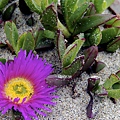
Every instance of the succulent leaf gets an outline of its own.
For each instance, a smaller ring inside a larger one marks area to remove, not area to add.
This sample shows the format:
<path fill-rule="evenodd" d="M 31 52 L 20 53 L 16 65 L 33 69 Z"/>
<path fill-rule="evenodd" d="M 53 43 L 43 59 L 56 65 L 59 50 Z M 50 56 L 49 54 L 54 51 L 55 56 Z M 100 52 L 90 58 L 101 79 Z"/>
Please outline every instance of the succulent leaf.
<path fill-rule="evenodd" d="M 0 3 L 0 11 L 1 13 L 3 9 L 4 9 L 7 4 L 9 0 L 1 0 Z"/>
<path fill-rule="evenodd" d="M 83 51 L 83 53 L 85 57 L 85 62 L 83 66 L 82 71 L 86 71 L 94 62 L 96 57 L 97 57 L 98 51 L 98 47 L 96 46 L 92 46 L 87 49 Z"/>
<path fill-rule="evenodd" d="M 76 58 L 71 64 L 67 66 L 62 68 L 62 74 L 65 75 L 75 75 L 73 74 L 77 73 L 77 71 L 82 69 L 83 64 L 84 56 L 80 56 Z"/>
<path fill-rule="evenodd" d="M 72 79 L 72 77 L 71 76 L 61 75 L 49 75 L 46 79 L 46 83 L 47 83 L 52 86 L 54 86 L 61 87 L 68 84 Z"/>
<path fill-rule="evenodd" d="M 22 13 L 26 15 L 28 15 L 32 14 L 31 10 L 30 9 L 27 5 L 25 1 L 26 0 L 19 0 L 19 8 Z"/>
<path fill-rule="evenodd" d="M 119 27 L 120 29 L 120 19 L 117 19 L 117 21 L 116 19 L 112 25 L 114 27 Z"/>
<path fill-rule="evenodd" d="M 103 85 L 106 90 L 108 90 L 112 89 L 112 87 L 115 83 L 119 82 L 119 80 L 117 76 L 113 74 L 111 74 L 111 76 L 107 79 Z"/>
<path fill-rule="evenodd" d="M 86 1 L 83 5 L 82 3 L 82 6 L 81 6 L 73 12 L 72 12 L 70 17 L 69 17 L 67 26 L 70 32 L 73 33 L 76 23 L 80 20 L 78 19 L 81 19 L 89 6 L 89 5 Z M 72 10 L 73 10 L 73 9 L 72 8 Z"/>
<path fill-rule="evenodd" d="M 92 3 L 90 3 L 89 7 L 86 12 L 88 13 L 85 13 L 85 16 L 93 15 L 96 14 L 96 10 L 94 4 Z"/>
<path fill-rule="evenodd" d="M 112 28 L 107 28 L 102 31 L 102 38 L 100 44 L 108 43 L 109 42 L 118 35 L 119 29 L 120 28 L 110 27 Z"/>
<path fill-rule="evenodd" d="M 118 75 L 117 74 L 119 74 L 119 71 L 115 74 L 117 75 L 113 74 L 105 81 L 104 86 L 108 93 L 108 96 L 114 98 L 115 99 L 119 99 L 120 97 L 120 80 Z"/>
<path fill-rule="evenodd" d="M 35 32 L 34 36 L 35 40 L 35 49 L 39 49 L 48 48 L 52 46 L 53 46 L 53 40 L 55 36 L 54 32 L 48 30 L 40 29 L 39 30 Z"/>
<path fill-rule="evenodd" d="M 58 1 L 56 0 L 25 0 L 25 1 L 27 5 L 32 11 L 37 13 L 40 14 L 47 8 L 45 7 L 47 7 L 52 3 L 54 2 L 56 5 Z"/>
<path fill-rule="evenodd" d="M 69 45 L 65 51 L 64 55 L 63 56 L 62 63 L 63 67 L 65 67 L 69 65 L 73 62 L 76 57 L 76 55 L 77 55 L 85 40 L 83 39 L 79 39 L 75 40 L 71 45 Z"/>
<path fill-rule="evenodd" d="M 104 62 L 98 61 L 96 59 L 92 67 L 92 70 L 96 73 L 102 70 L 106 65 Z"/>
<path fill-rule="evenodd" d="M 71 15 L 75 12 L 75 9 L 76 11 L 79 6 L 80 8 L 82 4 L 86 2 L 86 0 L 71 0 L 73 1 L 69 0 L 60 0 L 61 4 L 61 8 L 62 8 L 63 15 L 66 21 L 67 24 L 68 22 L 68 20 Z"/>
<path fill-rule="evenodd" d="M 94 0 L 94 3 L 96 10 L 97 13 L 101 13 L 111 5 L 114 1 L 115 0 Z"/>
<path fill-rule="evenodd" d="M 15 51 L 16 51 L 16 49 L 18 38 L 18 31 L 15 24 L 13 23 L 15 22 L 11 22 L 7 21 L 5 24 L 4 28 L 6 35 L 7 38 L 9 42 L 12 46 Z"/>
<path fill-rule="evenodd" d="M 33 11 L 39 14 L 42 12 L 41 5 L 41 1 L 39 0 L 25 0 L 26 3 L 29 8 Z"/>
<path fill-rule="evenodd" d="M 17 3 L 13 3 L 9 5 L 4 9 L 4 11 L 2 13 L 2 20 L 5 21 L 10 20 L 15 9 L 17 5 L 15 4 Z"/>
<path fill-rule="evenodd" d="M 87 90 L 91 91 L 91 92 L 95 93 L 95 90 L 96 92 L 99 88 L 100 78 L 96 76 L 92 76 L 91 78 L 88 78 L 88 85 Z"/>
<path fill-rule="evenodd" d="M 102 24 L 115 17 L 115 15 L 105 14 L 94 14 L 96 15 L 86 16 L 81 19 L 79 19 L 79 22 L 77 24 L 73 33 L 73 35 L 76 35 L 80 33 L 80 32 L 84 32 L 88 30 L 98 26 Z"/>
<path fill-rule="evenodd" d="M 97 45 L 99 44 L 102 38 L 102 33 L 99 27 L 97 27 L 97 28 L 91 31 L 91 33 L 89 33 L 88 37 L 87 35 L 87 39 L 84 45 L 84 46 L 88 46 Z"/>
<path fill-rule="evenodd" d="M 30 50 L 34 50 L 35 45 L 35 41 L 33 36 L 31 32 L 26 32 L 22 34 L 19 38 L 18 43 L 17 41 L 17 46 L 16 55 L 22 47 L 23 50 L 26 50 L 28 53 Z"/>
<path fill-rule="evenodd" d="M 120 79 L 120 69 L 116 74 Z"/>
<path fill-rule="evenodd" d="M 41 18 L 41 22 L 45 28 L 45 29 L 53 31 L 55 31 L 57 26 L 57 14 L 55 8 L 56 7 L 52 4 L 49 6 L 48 6 L 42 14 Z"/>
<path fill-rule="evenodd" d="M 119 47 L 120 49 L 120 37 L 117 38 L 111 42 L 107 45 L 107 49 L 105 49 L 109 52 L 115 52 Z"/>
<path fill-rule="evenodd" d="M 41 7 L 43 12 L 51 3 L 54 3 L 56 7 L 58 0 L 42 0 L 41 3 Z"/>
<path fill-rule="evenodd" d="M 64 52 L 65 52 L 66 46 L 64 36 L 63 36 L 61 31 L 59 29 L 57 32 L 57 38 L 56 43 L 57 41 L 58 54 L 60 59 L 62 60 Z"/>

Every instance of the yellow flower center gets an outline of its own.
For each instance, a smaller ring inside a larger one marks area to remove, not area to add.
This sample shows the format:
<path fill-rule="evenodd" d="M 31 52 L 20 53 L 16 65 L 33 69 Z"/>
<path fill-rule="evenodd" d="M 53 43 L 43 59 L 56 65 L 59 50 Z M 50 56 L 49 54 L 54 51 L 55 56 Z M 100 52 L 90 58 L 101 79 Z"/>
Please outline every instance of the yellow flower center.
<path fill-rule="evenodd" d="M 8 80 L 10 81 L 6 83 L 5 86 L 4 90 L 7 97 L 8 98 L 12 100 L 12 102 L 15 98 L 19 98 L 20 99 L 18 103 L 21 103 L 22 102 L 24 98 L 26 98 L 25 102 L 26 102 L 30 99 L 34 92 L 33 86 L 30 81 L 29 81 L 26 79 L 18 77 L 19 78 L 14 78 L 10 80 Z"/>

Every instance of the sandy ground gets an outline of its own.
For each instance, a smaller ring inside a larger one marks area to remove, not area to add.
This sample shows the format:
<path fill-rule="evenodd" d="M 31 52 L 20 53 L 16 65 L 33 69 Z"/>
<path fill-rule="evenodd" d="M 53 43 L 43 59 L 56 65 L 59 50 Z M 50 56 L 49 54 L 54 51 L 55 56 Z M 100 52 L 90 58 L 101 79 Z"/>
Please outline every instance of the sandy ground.
<path fill-rule="evenodd" d="M 71 85 L 60 88 L 59 87 L 56 93 L 59 97 L 59 98 L 55 100 L 53 100 L 57 102 L 57 104 L 55 107 L 51 107 L 51 108 L 53 112 L 52 113 L 48 113 L 48 116 L 44 118 L 40 116 L 40 120 L 89 120 L 86 115 L 86 106 L 87 106 L 89 101 L 89 97 L 87 93 L 86 94 L 87 82 L 87 78 L 90 77 L 90 76 L 85 73 L 84 72 L 80 78 L 76 78 L 76 84 L 77 84 L 75 88 L 76 92 L 76 94 L 80 94 L 78 98 L 77 96 L 74 100 L 71 95 L 72 95 Z M 97 111 L 98 113 L 94 119 L 95 120 L 120 120 L 120 100 L 117 101 L 117 104 L 113 104 L 109 98 L 101 98 L 95 97 L 93 111 L 95 112 Z M 101 85 L 111 73 L 113 73 L 117 72 L 120 68 L 120 50 L 117 50 L 115 53 L 111 54 L 112 53 L 100 52 L 98 55 L 97 59 L 102 61 L 106 63 L 106 67 L 103 70 L 96 74 L 92 74 L 91 76 L 93 75 L 97 75 L 101 77 Z M 60 65 L 57 54 L 55 49 L 53 50 L 44 52 L 40 51 L 39 53 L 40 57 L 46 58 L 48 62 L 53 64 L 54 68 L 54 73 L 58 74 L 60 71 L 61 70 Z M 27 26 L 23 18 L 20 19 L 18 17 L 17 22 L 18 23 L 17 25 L 19 33 L 20 34 L 28 30 L 33 30 L 38 25 L 36 25 L 32 28 Z M 13 59 L 14 57 L 9 50 L 4 49 L 0 49 L 0 58 Z M 6 39 L 4 32 L 2 24 L 0 27 L 0 41 L 5 41 Z M 10 120 L 10 117 L 8 117 L 9 113 L 5 114 L 7 115 L 2 115 L 0 116 L 0 120 Z M 17 11 L 16 11 L 13 17 L 17 16 L 15 14 L 22 14 Z"/>

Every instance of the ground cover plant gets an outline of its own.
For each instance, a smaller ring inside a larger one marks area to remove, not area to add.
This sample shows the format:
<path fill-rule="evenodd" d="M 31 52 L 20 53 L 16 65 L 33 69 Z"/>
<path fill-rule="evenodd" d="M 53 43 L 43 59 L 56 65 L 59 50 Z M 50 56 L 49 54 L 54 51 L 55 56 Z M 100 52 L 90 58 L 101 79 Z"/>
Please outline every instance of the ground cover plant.
<path fill-rule="evenodd" d="M 4 101 L 4 105 L 1 101 L 1 110 L 3 114 L 9 109 L 12 109 L 14 114 L 20 112 L 20 116 L 22 116 L 27 120 L 33 118 L 37 119 L 36 112 L 44 116 L 47 115 L 41 110 L 50 111 L 50 109 L 43 105 L 55 105 L 52 101 L 53 98 L 57 98 L 58 97 L 50 94 L 54 92 L 55 87 L 60 87 L 68 84 L 77 77 L 80 77 L 83 72 L 90 74 L 100 72 L 106 65 L 101 61 L 97 61 L 98 52 L 103 51 L 114 53 L 113 52 L 120 48 L 120 20 L 118 15 L 114 14 L 102 14 L 115 0 L 72 0 L 61 0 L 59 5 L 57 0 L 49 0 L 47 1 L 43 0 L 39 1 L 31 0 L 21 0 L 17 1 L 7 0 L 2 0 L 0 4 L 0 11 L 1 17 L 0 24 L 4 24 L 4 30 L 7 38 L 6 43 L 0 43 L 1 47 L 8 47 L 12 53 L 16 55 L 16 59 L 7 61 L 3 58 L 0 59 L 1 63 L 1 81 L 2 84 L 1 89 L 1 97 Z M 115 100 L 120 98 L 120 82 L 119 84 L 120 76 L 120 70 L 116 74 L 112 74 L 105 82 L 103 85 L 99 85 L 100 78 L 95 76 L 88 79 L 88 83 L 87 92 L 90 96 L 91 99 L 87 107 L 87 117 L 92 118 L 95 116 L 92 112 L 93 98 L 93 94 L 97 95 L 100 97 L 107 96 Z M 12 20 L 12 15 L 17 6 L 23 14 L 30 16 L 30 22 L 32 26 L 33 20 L 32 15 L 35 11 L 37 13 L 40 19 L 42 26 L 38 30 L 32 31 L 27 31 L 20 35 L 19 34 L 14 20 Z M 41 61 L 41 58 L 38 58 L 37 52 L 43 49 L 47 49 L 55 47 L 57 51 L 62 67 L 62 70 L 60 74 L 50 74 L 53 68 L 49 64 L 44 61 Z M 27 73 L 21 73 L 30 67 L 33 68 Z M 36 90 L 39 94 L 39 99 L 37 102 L 36 94 Z M 37 71 L 40 71 L 43 76 L 38 76 Z M 40 87 L 38 87 L 36 83 L 38 79 Z M 5 109 L 4 107 L 7 103 L 10 105 Z M 34 111 L 28 114 L 29 110 L 33 110 Z M 44 73 L 44 69 L 46 69 L 49 71 Z M 12 93 L 13 94 L 9 93 L 9 89 L 11 89 Z M 18 67 L 12 67 L 16 65 L 17 63 Z M 2 95 L 5 91 L 5 97 Z M 22 61 L 25 65 L 21 65 Z M 43 92 L 39 92 L 39 90 L 43 90 Z M 3 87 L 5 83 L 5 89 Z M 32 105 L 28 104 L 32 102 Z M 115 10 L 113 6 L 112 9 Z M 12 72 L 9 70 L 12 69 Z M 26 86 L 25 84 L 29 84 Z"/>

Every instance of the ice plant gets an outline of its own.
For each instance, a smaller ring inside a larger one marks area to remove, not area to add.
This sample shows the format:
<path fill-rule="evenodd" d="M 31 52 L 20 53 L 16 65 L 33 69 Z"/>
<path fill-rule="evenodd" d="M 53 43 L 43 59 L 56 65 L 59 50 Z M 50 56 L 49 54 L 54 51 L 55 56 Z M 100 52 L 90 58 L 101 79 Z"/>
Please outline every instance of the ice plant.
<path fill-rule="evenodd" d="M 25 120 L 30 120 L 33 118 L 35 118 L 37 120 L 38 118 L 36 114 L 39 114 L 43 116 L 46 116 L 46 112 L 51 112 L 51 109 L 47 106 L 51 105 L 55 105 L 55 103 L 51 100 L 54 98 L 56 98 L 56 96 L 52 94 L 55 92 L 55 87 L 49 87 L 45 80 L 47 76 L 51 73 L 53 69 L 51 64 L 47 63 L 44 59 L 43 61 L 42 58 L 38 58 L 38 55 L 34 55 L 31 50 L 28 55 L 27 57 L 26 55 L 26 51 L 21 49 L 17 57 L 15 57 L 13 61 L 9 63 L 7 61 L 4 65 L 1 61 L 0 66 L 0 111 L 2 111 L 2 114 L 5 114 L 8 110 L 13 109 L 16 111 L 17 111 L 21 112 Z"/>

